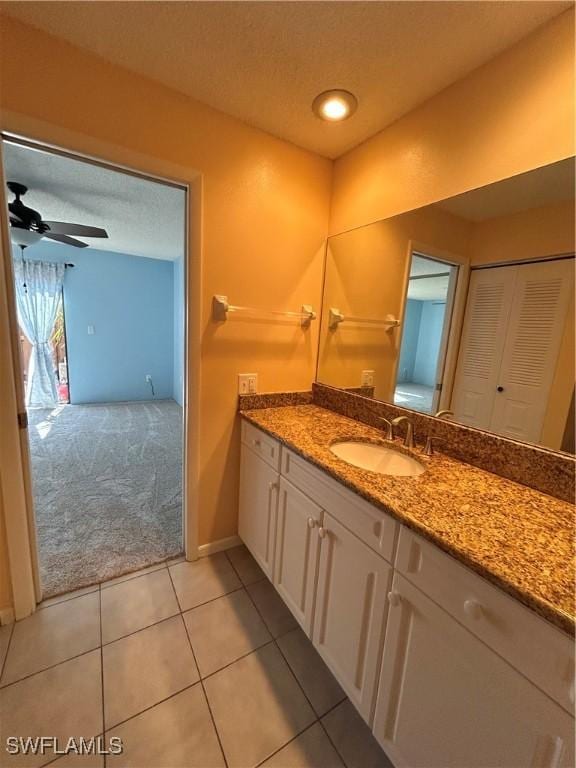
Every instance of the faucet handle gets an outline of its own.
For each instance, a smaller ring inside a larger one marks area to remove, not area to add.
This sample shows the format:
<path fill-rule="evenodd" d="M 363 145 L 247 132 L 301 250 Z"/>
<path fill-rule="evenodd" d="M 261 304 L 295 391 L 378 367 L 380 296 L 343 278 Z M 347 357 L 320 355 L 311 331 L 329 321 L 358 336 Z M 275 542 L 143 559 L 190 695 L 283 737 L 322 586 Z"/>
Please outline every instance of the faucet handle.
<path fill-rule="evenodd" d="M 434 453 L 434 443 L 443 442 L 441 439 L 431 434 L 430 433 L 427 437 L 423 453 L 427 456 L 432 456 Z"/>
<path fill-rule="evenodd" d="M 392 422 L 387 419 L 383 417 L 377 417 L 378 421 L 382 423 L 383 427 L 385 427 L 385 439 L 390 441 L 393 440 L 393 426 Z"/>
<path fill-rule="evenodd" d="M 397 425 L 406 422 L 406 433 L 404 441 L 404 446 L 408 448 L 415 448 L 414 434 L 414 430 L 412 421 L 405 416 L 401 415 L 392 420 L 392 428 Z"/>

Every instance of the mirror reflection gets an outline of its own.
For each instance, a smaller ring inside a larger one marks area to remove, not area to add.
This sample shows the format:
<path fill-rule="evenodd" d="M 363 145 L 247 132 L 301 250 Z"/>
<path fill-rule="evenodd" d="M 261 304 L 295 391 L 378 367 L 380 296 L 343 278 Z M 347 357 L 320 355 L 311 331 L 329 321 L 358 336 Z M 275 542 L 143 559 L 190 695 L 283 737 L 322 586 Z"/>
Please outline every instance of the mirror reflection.
<path fill-rule="evenodd" d="M 464 424 L 519 440 L 574 454 L 574 157 L 471 192 L 335 236 L 328 239 L 317 379 L 323 383 L 431 415 L 450 410 L 445 416 Z"/>

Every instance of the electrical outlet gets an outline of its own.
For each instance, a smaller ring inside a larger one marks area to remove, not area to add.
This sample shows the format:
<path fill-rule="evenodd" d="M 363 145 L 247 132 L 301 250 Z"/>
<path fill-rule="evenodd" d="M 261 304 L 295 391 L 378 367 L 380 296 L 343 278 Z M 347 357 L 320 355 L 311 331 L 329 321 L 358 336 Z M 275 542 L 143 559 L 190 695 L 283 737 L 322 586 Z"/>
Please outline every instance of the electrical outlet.
<path fill-rule="evenodd" d="M 361 373 L 361 387 L 370 387 L 374 386 L 374 378 L 375 370 L 363 370 Z"/>
<path fill-rule="evenodd" d="M 258 374 L 256 373 L 248 373 L 244 374 L 238 374 L 238 394 L 253 394 L 257 392 Z"/>
<path fill-rule="evenodd" d="M 94 325 L 88 325 L 87 327 L 87 331 L 88 335 L 94 335 L 95 332 Z"/>
<path fill-rule="evenodd" d="M 145 377 L 145 379 L 146 383 L 150 383 L 152 382 L 152 378 L 150 374 L 146 374 Z"/>

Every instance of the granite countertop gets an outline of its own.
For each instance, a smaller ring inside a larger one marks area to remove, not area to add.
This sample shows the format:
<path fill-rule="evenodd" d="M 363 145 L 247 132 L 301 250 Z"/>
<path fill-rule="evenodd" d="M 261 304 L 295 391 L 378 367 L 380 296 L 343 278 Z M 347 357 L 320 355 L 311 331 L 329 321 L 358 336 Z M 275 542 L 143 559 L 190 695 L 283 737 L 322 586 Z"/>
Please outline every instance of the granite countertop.
<path fill-rule="evenodd" d="M 398 440 L 394 446 L 412 454 L 428 468 L 419 477 L 397 477 L 382 475 L 355 467 L 336 457 L 329 449 L 330 444 L 343 439 L 362 440 L 386 444 L 380 431 L 316 405 L 302 405 L 242 411 L 242 416 L 357 493 L 426 538 L 566 632 L 574 635 L 574 508 L 569 504 L 524 486 L 438 453 L 426 458 L 420 450 L 407 451 Z"/>

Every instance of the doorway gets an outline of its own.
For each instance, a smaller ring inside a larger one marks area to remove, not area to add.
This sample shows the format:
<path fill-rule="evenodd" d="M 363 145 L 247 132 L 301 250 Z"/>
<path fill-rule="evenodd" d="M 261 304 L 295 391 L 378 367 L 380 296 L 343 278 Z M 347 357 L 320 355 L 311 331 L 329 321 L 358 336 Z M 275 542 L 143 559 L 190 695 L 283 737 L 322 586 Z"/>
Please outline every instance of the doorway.
<path fill-rule="evenodd" d="M 442 389 L 447 345 L 451 321 L 454 296 L 458 272 L 457 266 L 414 252 L 411 259 L 400 353 L 394 396 L 394 404 L 428 414 L 437 412 Z"/>
<path fill-rule="evenodd" d="M 185 359 L 186 188 L 11 140 L 3 145 L 5 178 L 27 186 L 23 202 L 51 225 L 70 221 L 105 230 L 108 236 L 72 235 L 82 245 L 40 237 L 25 246 L 12 248 L 21 355 L 29 425 L 28 434 L 40 578 L 43 598 L 66 592 L 152 565 L 183 553 L 183 446 Z M 18 293 L 40 295 L 29 270 L 24 280 L 19 277 L 22 264 L 34 264 L 35 271 L 54 264 L 60 268 L 61 284 L 54 292 L 56 312 L 47 343 L 50 353 L 49 374 L 57 396 L 42 402 L 29 397 L 34 368 L 29 365 L 34 347 L 47 342 L 27 334 Z M 14 231 L 14 216 L 10 216 L 12 243 L 28 236 Z"/>

